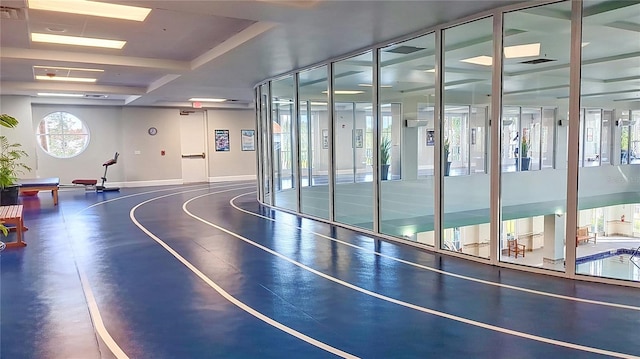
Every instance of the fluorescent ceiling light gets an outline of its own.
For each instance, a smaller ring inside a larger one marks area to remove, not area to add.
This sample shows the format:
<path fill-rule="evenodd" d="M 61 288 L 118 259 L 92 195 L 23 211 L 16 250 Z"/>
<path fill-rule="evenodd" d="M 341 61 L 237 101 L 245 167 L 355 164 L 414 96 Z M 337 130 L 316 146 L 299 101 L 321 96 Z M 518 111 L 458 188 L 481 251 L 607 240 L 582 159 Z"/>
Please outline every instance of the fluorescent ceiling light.
<path fill-rule="evenodd" d="M 504 47 L 504 56 L 507 58 L 516 58 L 538 56 L 540 53 L 540 43 L 533 43 L 529 44 L 510 46 Z"/>
<path fill-rule="evenodd" d="M 327 104 L 327 102 L 312 102 L 314 101 L 310 102 L 311 105 L 324 106 L 328 105 Z"/>
<path fill-rule="evenodd" d="M 95 82 L 98 80 L 95 78 L 90 78 L 68 77 L 60 77 L 52 76 L 36 75 L 35 78 L 37 80 L 51 81 L 72 82 Z"/>
<path fill-rule="evenodd" d="M 102 39 L 83 37 L 68 36 L 38 33 L 31 33 L 31 40 L 35 42 L 40 42 L 70 45 L 82 46 L 97 47 L 118 49 L 122 49 L 127 41 L 117 40 Z"/>
<path fill-rule="evenodd" d="M 84 95 L 82 94 L 61 93 L 60 93 L 37 93 L 38 96 L 57 97 L 84 97 Z"/>
<path fill-rule="evenodd" d="M 359 94 L 364 93 L 364 91 L 352 90 L 337 90 L 333 92 L 335 93 L 333 94 L 342 95 L 348 95 Z M 326 91 L 321 92 L 324 94 L 325 94 L 329 93 Z"/>
<path fill-rule="evenodd" d="M 61 12 L 84 15 L 104 17 L 137 21 L 144 21 L 151 9 L 147 8 L 91 1 L 79 0 L 28 0 L 28 5 L 29 9 Z"/>
<path fill-rule="evenodd" d="M 582 42 L 581 47 L 584 47 L 590 44 L 590 42 Z"/>
<path fill-rule="evenodd" d="M 187 101 L 196 102 L 225 102 L 226 100 L 227 99 L 215 98 L 192 98 Z"/>
<path fill-rule="evenodd" d="M 368 84 L 362 83 L 363 84 L 358 84 L 358 86 L 363 87 L 372 87 L 372 84 Z M 391 88 L 394 86 L 390 85 L 380 85 L 381 88 Z"/>
<path fill-rule="evenodd" d="M 435 73 L 436 71 L 434 67 L 433 69 L 425 70 L 423 71 L 426 72 L 431 73 Z"/>
<path fill-rule="evenodd" d="M 491 66 L 492 64 L 492 57 L 483 55 L 471 58 L 460 60 L 462 62 L 486 66 Z"/>
<path fill-rule="evenodd" d="M 34 65 L 33 68 L 36 69 L 41 69 L 50 70 L 48 69 L 57 70 L 77 71 L 92 72 L 104 72 L 104 70 L 102 69 L 98 69 L 80 68 L 60 67 L 50 66 L 46 66 Z"/>

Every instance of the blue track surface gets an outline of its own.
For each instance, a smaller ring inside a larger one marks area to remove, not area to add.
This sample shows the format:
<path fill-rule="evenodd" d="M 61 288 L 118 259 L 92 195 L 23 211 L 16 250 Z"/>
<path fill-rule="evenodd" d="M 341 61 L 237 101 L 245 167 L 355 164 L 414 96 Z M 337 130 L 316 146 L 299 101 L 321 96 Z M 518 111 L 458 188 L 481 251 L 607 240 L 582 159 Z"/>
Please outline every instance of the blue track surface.
<path fill-rule="evenodd" d="M 27 248 L 6 250 L 0 256 L 1 281 L 0 356 L 4 358 L 116 358 L 94 327 L 86 294 L 89 288 L 108 333 L 129 358 L 328 358 L 336 355 L 271 325 L 225 298 L 132 221 L 131 214 L 139 224 L 237 301 L 280 324 L 342 352 L 365 358 L 547 358 L 602 357 L 597 350 L 639 356 L 640 292 L 636 289 L 573 281 L 493 267 L 421 251 L 411 247 L 385 242 L 376 247 L 376 240 L 358 233 L 259 207 L 254 194 L 240 197 L 233 202 L 244 209 L 276 220 L 270 220 L 238 211 L 228 203 L 233 197 L 256 190 L 253 183 L 239 182 L 194 186 L 123 189 L 118 193 L 60 192 L 60 205 L 54 208 L 48 195 L 24 199 Z M 637 309 L 612 307 L 551 297 L 472 281 L 428 270 L 396 259 L 461 275 L 559 295 L 629 305 Z M 312 231 L 336 238 L 353 246 L 317 236 Z M 87 279 L 83 287 L 79 273 Z"/>

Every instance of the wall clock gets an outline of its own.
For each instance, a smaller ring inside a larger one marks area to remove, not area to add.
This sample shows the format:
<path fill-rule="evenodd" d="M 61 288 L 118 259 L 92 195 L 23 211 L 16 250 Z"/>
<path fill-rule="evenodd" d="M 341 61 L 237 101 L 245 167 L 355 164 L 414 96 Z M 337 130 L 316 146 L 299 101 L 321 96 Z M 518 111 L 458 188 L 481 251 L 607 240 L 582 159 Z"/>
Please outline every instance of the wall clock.
<path fill-rule="evenodd" d="M 157 134 L 157 128 L 153 127 L 150 127 L 148 130 L 148 134 L 153 136 Z"/>

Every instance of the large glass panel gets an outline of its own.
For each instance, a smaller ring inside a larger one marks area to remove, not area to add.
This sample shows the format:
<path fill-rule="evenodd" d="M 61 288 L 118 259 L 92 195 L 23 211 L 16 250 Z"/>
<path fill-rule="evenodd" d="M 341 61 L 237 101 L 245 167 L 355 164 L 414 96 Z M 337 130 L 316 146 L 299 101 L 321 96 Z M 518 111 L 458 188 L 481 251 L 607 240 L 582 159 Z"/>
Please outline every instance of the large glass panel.
<path fill-rule="evenodd" d="M 373 132 L 372 89 L 373 72 L 372 67 L 372 51 L 334 63 L 334 123 L 335 179 L 334 208 L 336 221 L 347 224 L 373 230 L 373 167 L 371 162 L 372 142 L 369 138 Z"/>
<path fill-rule="evenodd" d="M 317 68 L 299 73 L 300 124 L 299 129 L 301 176 L 301 209 L 303 213 L 327 219 L 329 218 L 329 192 L 328 185 L 329 153 L 329 135 L 327 82 L 327 66 Z"/>
<path fill-rule="evenodd" d="M 605 157 L 605 138 L 613 142 L 606 145 L 612 151 L 607 155 L 614 166 L 584 167 L 579 169 L 577 248 L 576 273 L 585 275 L 621 279 L 640 282 L 640 261 L 630 260 L 631 253 L 640 246 L 638 211 L 640 184 L 640 166 L 635 166 L 640 132 L 635 114 L 640 96 L 638 81 L 640 77 L 640 43 L 638 33 L 640 26 L 640 4 L 636 1 L 619 1 L 585 0 L 583 4 L 581 107 L 585 108 L 586 140 L 585 145 L 589 145 L 590 118 L 602 120 L 602 143 L 601 150 L 603 162 Z M 585 158 L 590 150 L 585 147 Z"/>
<path fill-rule="evenodd" d="M 380 232 L 386 234 L 434 245 L 433 228 L 434 201 L 433 160 L 435 144 L 433 114 L 433 98 L 435 82 L 435 36 L 430 34 L 380 49 L 380 94 L 382 121 L 381 132 L 381 148 L 388 144 L 390 151 L 381 151 L 382 175 L 380 209 Z"/>
<path fill-rule="evenodd" d="M 503 33 L 503 114 L 501 128 L 503 141 L 510 138 L 514 148 L 515 171 L 502 173 L 501 188 L 501 216 L 502 222 L 499 249 L 500 261 L 564 271 L 565 252 L 564 243 L 567 171 L 566 151 L 568 123 L 566 116 L 568 109 L 571 20 L 569 16 L 548 16 L 552 14 L 570 14 L 571 3 L 567 1 L 505 13 Z M 521 122 L 513 128 L 516 118 Z M 555 114 L 565 114 L 560 118 L 555 118 Z M 534 171 L 544 167 L 545 171 Z"/>
<path fill-rule="evenodd" d="M 488 133 L 488 125 L 485 117 L 489 110 L 491 87 L 493 39 L 492 30 L 492 18 L 486 18 L 444 30 L 444 78 L 442 138 L 443 148 L 442 154 L 443 182 L 443 227 L 442 248 L 485 258 L 489 258 L 489 198 L 490 184 L 487 166 L 482 158 L 482 171 L 473 171 L 473 175 L 465 176 L 471 173 L 472 153 L 484 153 L 483 149 L 477 150 L 478 139 Z M 483 145 L 489 145 L 484 140 Z"/>
<path fill-rule="evenodd" d="M 271 204 L 270 182 L 272 174 L 272 169 L 269 152 L 269 134 L 268 129 L 270 125 L 269 113 L 268 111 L 269 95 L 268 90 L 269 88 L 268 83 L 260 86 L 259 96 L 260 94 L 260 117 L 262 133 L 260 134 L 261 138 L 261 151 L 262 171 L 262 182 L 264 199 L 264 203 Z"/>
<path fill-rule="evenodd" d="M 272 95 L 272 100 L 271 104 L 273 136 L 272 142 L 273 148 L 273 157 L 274 193 L 274 205 L 292 210 L 297 210 L 297 199 L 294 166 L 294 154 L 293 152 L 295 120 L 294 113 L 294 81 L 292 75 L 278 80 L 272 81 L 271 85 Z"/>

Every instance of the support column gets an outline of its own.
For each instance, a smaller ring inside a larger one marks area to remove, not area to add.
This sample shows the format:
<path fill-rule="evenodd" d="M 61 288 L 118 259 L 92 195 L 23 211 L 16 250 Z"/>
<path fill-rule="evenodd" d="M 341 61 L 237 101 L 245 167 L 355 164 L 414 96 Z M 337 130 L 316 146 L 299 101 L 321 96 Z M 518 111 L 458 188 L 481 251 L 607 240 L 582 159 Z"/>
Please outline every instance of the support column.
<path fill-rule="evenodd" d="M 544 264 L 556 264 L 564 262 L 565 258 L 564 249 L 564 242 L 565 214 L 560 215 L 554 214 L 544 216 L 544 236 L 543 259 Z"/>

